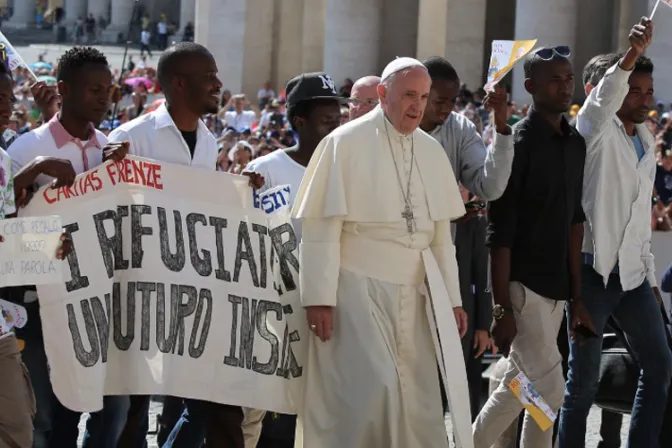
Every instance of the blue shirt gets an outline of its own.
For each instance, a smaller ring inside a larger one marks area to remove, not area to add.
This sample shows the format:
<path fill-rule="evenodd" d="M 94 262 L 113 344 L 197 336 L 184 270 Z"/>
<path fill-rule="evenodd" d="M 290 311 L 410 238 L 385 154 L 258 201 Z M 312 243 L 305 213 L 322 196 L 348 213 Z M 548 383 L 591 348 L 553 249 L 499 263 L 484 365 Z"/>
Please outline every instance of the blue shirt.
<path fill-rule="evenodd" d="M 639 136 L 636 135 L 631 137 L 632 141 L 633 141 L 638 158 L 638 161 L 641 161 L 645 154 L 645 149 L 641 139 Z"/>

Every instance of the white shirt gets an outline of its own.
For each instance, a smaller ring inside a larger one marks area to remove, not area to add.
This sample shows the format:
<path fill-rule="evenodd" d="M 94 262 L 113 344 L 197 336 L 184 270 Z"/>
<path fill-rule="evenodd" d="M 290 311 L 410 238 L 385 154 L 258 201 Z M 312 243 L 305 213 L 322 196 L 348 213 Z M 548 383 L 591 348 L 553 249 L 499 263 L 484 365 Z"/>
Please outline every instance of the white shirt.
<path fill-rule="evenodd" d="M 616 116 L 629 90 L 628 80 L 631 73 L 616 65 L 607 71 L 600 83 L 592 91 L 577 116 L 577 128 L 586 140 L 587 146 L 583 191 L 583 206 L 587 219 L 584 236 L 583 252 L 594 254 L 594 268 L 603 277 L 605 286 L 612 271 L 618 262 L 621 285 L 624 291 L 635 289 L 647 278 L 652 286 L 656 286 L 654 259 L 650 249 L 651 233 L 651 198 L 656 166 L 653 137 L 644 124 L 636 125 L 636 132 L 643 144 L 646 153 L 639 162 L 631 136 L 627 135 L 623 124 Z"/>
<path fill-rule="evenodd" d="M 167 26 L 166 22 L 162 21 L 160 22 L 159 22 L 157 26 L 159 35 L 160 34 L 167 34 Z"/>
<path fill-rule="evenodd" d="M 54 118 L 36 129 L 21 136 L 10 145 L 8 153 L 12 161 L 12 169 L 14 173 L 18 172 L 21 168 L 41 156 L 46 156 L 69 160 L 75 172 L 79 174 L 94 168 L 102 163 L 102 149 L 107 143 L 107 137 L 101 132 L 91 127 L 91 138 L 87 141 L 82 141 L 69 135 L 61 125 L 57 114 Z M 50 177 L 42 174 L 37 177 L 36 182 L 41 186 L 48 184 L 54 180 Z"/>
<path fill-rule="evenodd" d="M 237 132 L 241 132 L 246 129 L 250 129 L 252 125 L 257 119 L 256 112 L 249 110 L 243 110 L 240 114 L 235 111 L 225 111 L 224 119 L 227 125 L 234 128 Z"/>
<path fill-rule="evenodd" d="M 278 150 L 251 161 L 246 167 L 244 172 L 252 172 L 260 174 L 264 177 L 264 186 L 259 190 L 262 192 L 275 187 L 283 185 L 290 185 L 290 190 L 289 207 L 293 207 L 295 198 L 306 170 L 306 168 L 295 161 L 283 150 Z M 298 240 L 300 240 L 302 231 L 300 219 L 293 219 L 293 226 Z"/>
<path fill-rule="evenodd" d="M 259 90 L 257 95 L 259 100 L 266 98 L 274 98 L 275 94 L 274 90 L 270 89 L 267 90 L 263 88 Z"/>
<path fill-rule="evenodd" d="M 109 136 L 109 142 L 115 142 L 130 141 L 129 154 L 165 162 L 191 166 L 209 170 L 215 170 L 218 152 L 216 140 L 203 122 L 199 120 L 197 132 L 197 140 L 193 158 L 184 138 L 172 119 L 164 103 L 153 112 L 143 115 L 115 129 Z"/>
<path fill-rule="evenodd" d="M 144 29 L 141 33 L 141 43 L 145 45 L 149 45 L 150 44 L 150 40 L 151 34 L 149 31 L 145 30 Z"/>

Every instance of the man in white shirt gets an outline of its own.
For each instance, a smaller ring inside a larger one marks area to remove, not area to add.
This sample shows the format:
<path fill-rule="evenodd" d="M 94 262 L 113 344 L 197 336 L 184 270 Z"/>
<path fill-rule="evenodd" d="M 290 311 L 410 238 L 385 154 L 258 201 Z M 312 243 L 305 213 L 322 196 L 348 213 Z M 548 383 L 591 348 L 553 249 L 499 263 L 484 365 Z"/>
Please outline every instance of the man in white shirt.
<path fill-rule="evenodd" d="M 116 149 L 123 156 L 124 145 L 106 146 L 107 140 L 104 134 L 95 128 L 103 119 L 109 108 L 109 91 L 112 85 L 112 75 L 105 56 L 97 50 L 89 47 L 75 47 L 64 54 L 59 61 L 57 78 L 59 93 L 62 99 L 62 110 L 47 123 L 17 139 L 8 150 L 15 175 L 15 191 L 31 190 L 53 182 L 55 186 L 72 185 L 76 175 L 100 165 Z M 33 286 L 24 290 L 24 302 L 29 314 L 29 322 L 23 330 L 26 342 L 23 357 L 29 371 L 35 392 L 37 412 L 34 423 L 34 446 L 75 446 L 77 429 L 81 414 L 67 409 L 61 405 L 52 391 L 42 336 L 37 295 Z M 104 412 L 93 413 L 88 422 L 84 442 L 85 447 L 115 448 L 123 427 L 128 407 L 125 397 L 106 396 L 104 402 Z"/>
<path fill-rule="evenodd" d="M 296 195 L 313 152 L 321 140 L 338 127 L 340 120 L 340 104 L 345 100 L 338 95 L 332 78 L 324 73 L 307 73 L 298 76 L 289 81 L 286 88 L 287 96 L 287 115 L 292 128 L 299 135 L 299 143 L 294 147 L 276 150 L 267 155 L 254 160 L 247 165 L 245 172 L 256 173 L 264 178 L 264 185 L 262 191 L 282 185 L 290 185 L 289 206 L 293 206 Z M 299 220 L 294 220 L 293 223 L 297 240 L 301 239 L 301 226 Z M 281 416 L 282 420 L 287 420 L 287 425 L 291 427 L 296 417 L 292 416 Z M 266 441 L 265 446 L 271 446 L 272 441 Z M 257 415 L 256 419 L 260 421 L 262 416 Z M 256 415 L 250 411 L 250 418 Z M 292 430 L 287 430 L 293 434 Z"/>
<path fill-rule="evenodd" d="M 652 38 L 654 24 L 644 17 L 630 32 L 630 47 L 624 55 L 606 55 L 592 59 L 584 71 L 585 90 L 588 96 L 577 117 L 577 128 L 586 140 L 587 146 L 583 192 L 583 206 L 587 218 L 583 246 L 582 293 L 583 302 L 596 328 L 597 335 L 579 335 L 571 331 L 569 370 L 559 427 L 559 448 L 575 448 L 584 446 L 587 417 L 597 391 L 603 331 L 608 318 L 612 316 L 624 333 L 641 370 L 638 388 L 633 407 L 628 442 L 629 447 L 659 447 L 658 439 L 672 376 L 672 355 L 667 341 L 660 309 L 661 297 L 657 287 L 653 257 L 651 253 L 651 199 L 656 162 L 654 140 L 644 123 L 653 104 L 653 63 L 643 55 Z M 567 308 L 569 329 L 574 318 L 572 305 Z"/>
<path fill-rule="evenodd" d="M 166 97 L 166 102 L 155 111 L 140 117 L 116 129 L 109 137 L 111 141 L 128 141 L 130 154 L 171 163 L 181 164 L 211 171 L 215 170 L 218 152 L 216 140 L 199 117 L 217 112 L 222 85 L 217 75 L 218 69 L 215 60 L 209 51 L 199 43 L 183 42 L 170 47 L 162 54 L 157 67 L 158 78 Z M 209 445 L 244 448 L 242 427 L 243 415 L 241 407 L 185 398 L 185 410 L 163 447 L 199 448 L 207 437 Z M 148 418 L 147 414 L 149 397 L 132 397 L 132 405 L 142 409 L 136 413 L 144 419 Z M 135 424 L 135 428 L 147 425 Z"/>
<path fill-rule="evenodd" d="M 224 120 L 228 126 L 234 128 L 239 133 L 240 133 L 247 129 L 251 129 L 252 125 L 257 119 L 257 115 L 255 111 L 251 110 L 244 110 L 245 106 L 249 104 L 249 102 L 244 94 L 240 94 L 233 98 L 234 111 L 226 111 L 224 115 Z"/>
<path fill-rule="evenodd" d="M 140 38 L 141 48 L 141 57 L 144 57 L 144 53 L 146 50 L 151 59 L 152 55 L 150 44 L 151 34 L 149 30 L 145 29 L 144 28 L 141 32 Z M 141 68 L 145 68 L 143 67 L 138 67 Z"/>

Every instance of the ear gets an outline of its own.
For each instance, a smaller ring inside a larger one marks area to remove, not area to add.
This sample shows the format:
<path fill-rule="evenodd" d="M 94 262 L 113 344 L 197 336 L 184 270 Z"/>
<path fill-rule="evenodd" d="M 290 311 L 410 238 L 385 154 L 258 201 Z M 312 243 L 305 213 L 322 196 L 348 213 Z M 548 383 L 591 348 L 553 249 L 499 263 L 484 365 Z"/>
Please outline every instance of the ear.
<path fill-rule="evenodd" d="M 377 88 L 376 89 L 381 103 L 386 103 L 387 87 L 385 84 L 381 83 L 377 86 Z"/>
<path fill-rule="evenodd" d="M 58 93 L 63 97 L 67 96 L 68 92 L 68 86 L 62 81 L 58 81 L 57 84 Z"/>
<path fill-rule="evenodd" d="M 587 83 L 584 88 L 584 89 L 586 96 L 588 96 L 595 86 L 593 84 L 589 83 Z"/>
<path fill-rule="evenodd" d="M 524 86 L 526 91 L 531 95 L 534 95 L 535 87 L 532 79 L 530 78 L 526 78 L 524 82 Z"/>

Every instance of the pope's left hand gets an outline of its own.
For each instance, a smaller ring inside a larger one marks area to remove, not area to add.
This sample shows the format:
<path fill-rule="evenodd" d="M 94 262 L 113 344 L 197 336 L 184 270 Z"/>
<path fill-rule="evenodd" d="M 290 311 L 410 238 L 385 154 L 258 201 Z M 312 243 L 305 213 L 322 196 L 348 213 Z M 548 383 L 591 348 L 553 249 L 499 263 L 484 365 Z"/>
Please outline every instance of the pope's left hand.
<path fill-rule="evenodd" d="M 453 310 L 460 338 L 463 338 L 468 328 L 468 316 L 462 307 L 454 307 Z"/>
<path fill-rule="evenodd" d="M 56 257 L 57 259 L 62 260 L 72 251 L 73 247 L 73 242 L 71 238 L 64 232 L 61 235 L 60 240 L 61 244 L 57 250 Z"/>
<path fill-rule="evenodd" d="M 109 143 L 103 148 L 103 162 L 110 160 L 117 161 L 121 161 L 129 153 L 129 149 L 130 145 L 128 141 L 121 142 Z"/>

